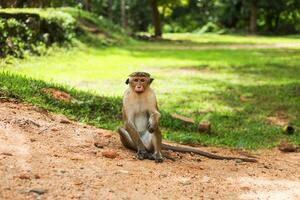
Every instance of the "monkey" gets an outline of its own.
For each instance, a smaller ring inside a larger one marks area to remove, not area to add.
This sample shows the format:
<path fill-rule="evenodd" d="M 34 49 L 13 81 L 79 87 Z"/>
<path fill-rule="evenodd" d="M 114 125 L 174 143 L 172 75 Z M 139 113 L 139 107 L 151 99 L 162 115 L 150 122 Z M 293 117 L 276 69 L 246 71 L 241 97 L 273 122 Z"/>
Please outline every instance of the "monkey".
<path fill-rule="evenodd" d="M 153 160 L 157 163 L 163 162 L 163 158 L 161 150 L 171 150 L 176 152 L 193 153 L 213 159 L 224 160 L 240 160 L 246 162 L 257 162 L 257 160 L 249 158 L 230 157 L 217 155 L 203 151 L 193 147 L 177 146 L 162 143 L 162 135 L 159 126 L 160 114 L 158 110 L 157 102 L 155 93 L 150 86 L 154 79 L 150 77 L 150 74 L 146 72 L 133 72 L 125 82 L 129 87 L 125 90 L 123 98 L 122 114 L 123 120 L 123 126 L 118 129 L 121 142 L 124 147 L 137 151 L 136 156 L 139 160 L 149 159 Z"/>
<path fill-rule="evenodd" d="M 136 157 L 141 160 L 146 159 L 153 159 L 157 162 L 162 162 L 163 160 L 161 150 L 162 136 L 159 127 L 159 122 L 160 114 L 158 111 L 156 97 L 154 91 L 150 87 L 150 85 L 154 79 L 150 78 L 150 74 L 145 72 L 135 72 L 130 74 L 128 78 L 125 83 L 130 85 L 124 94 L 123 101 L 122 114 L 124 123 L 123 127 L 119 128 L 118 130 L 122 144 L 126 147 L 130 149 L 137 150 Z"/>

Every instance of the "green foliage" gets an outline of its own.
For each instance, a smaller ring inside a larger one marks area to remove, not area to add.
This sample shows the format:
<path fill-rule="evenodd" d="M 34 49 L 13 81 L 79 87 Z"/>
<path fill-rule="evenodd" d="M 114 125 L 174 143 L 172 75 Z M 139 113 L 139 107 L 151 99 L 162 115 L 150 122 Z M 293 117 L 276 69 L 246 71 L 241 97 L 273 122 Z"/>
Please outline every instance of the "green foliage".
<path fill-rule="evenodd" d="M 43 17 L 42 22 L 42 31 L 44 35 L 48 34 L 49 39 L 50 43 L 54 43 L 56 42 L 61 43 L 66 42 L 70 42 L 73 37 L 74 39 L 75 33 L 75 27 L 76 21 L 74 17 L 68 13 L 64 12 L 57 10 L 59 11 L 49 11 L 46 16 L 45 14 Z"/>
<path fill-rule="evenodd" d="M 0 49 L 0 57 L 5 57 L 6 55 L 10 55 L 21 58 L 27 53 L 41 54 L 45 53 L 48 47 L 52 45 L 63 45 L 70 44 L 75 38 L 93 45 L 109 45 L 124 41 L 128 41 L 129 39 L 125 32 L 116 25 L 100 16 L 82 10 L 71 8 L 49 9 L 4 9 L 0 10 L 0 30 L 2 34 L 0 36 L 0 45 L 4 47 Z"/>
<path fill-rule="evenodd" d="M 65 12 L 69 14 L 74 18 L 76 19 L 78 34 L 84 37 L 83 39 L 91 40 L 94 42 L 100 39 L 96 37 L 101 33 L 106 36 L 105 40 L 101 40 L 102 45 L 103 44 L 112 43 L 118 43 L 116 42 L 122 43 L 122 41 L 126 42 L 129 38 L 125 32 L 125 31 L 120 28 L 120 27 L 109 20 L 105 19 L 102 15 L 99 16 L 94 13 L 89 12 L 82 10 L 71 8 L 61 8 L 61 11 Z M 91 35 L 89 29 L 94 29 L 96 33 L 94 38 L 92 34 Z M 92 43 L 92 42 L 87 41 L 87 42 Z M 80 34 L 80 33 L 84 33 L 85 34 Z"/>
<path fill-rule="evenodd" d="M 74 36 L 75 22 L 74 18 L 70 15 L 61 11 L 44 13 L 34 13 L 37 11 L 33 9 L 33 12 L 19 12 L 19 10 L 12 10 L 6 9 L 0 11 L 0 27 L 1 33 L 0 40 L 0 44 L 2 47 L 0 50 L 0 57 L 3 57 L 7 55 L 11 55 L 15 57 L 23 57 L 26 52 L 31 51 L 29 52 L 40 54 L 44 52 L 46 47 L 55 43 L 62 44 L 66 42 L 70 42 Z"/>
<path fill-rule="evenodd" d="M 225 31 L 221 29 L 218 25 L 212 22 L 208 22 L 208 23 L 201 27 L 201 29 L 197 30 L 197 28 L 194 32 L 199 34 L 210 33 L 221 33 L 225 32 Z"/>
<path fill-rule="evenodd" d="M 191 32 L 199 30 L 203 26 L 204 26 L 208 23 L 214 23 L 217 21 L 216 17 L 216 13 L 215 0 L 199 0 L 201 1 L 195 0 L 189 0 L 187 4 L 178 4 L 178 6 L 174 7 L 173 8 L 172 13 L 169 17 L 165 17 L 164 19 L 166 24 L 168 24 L 174 29 L 170 32 Z"/>
<path fill-rule="evenodd" d="M 1 45 L 0 52 L 0 57 L 5 56 L 3 55 L 11 54 L 17 57 L 21 56 L 26 44 L 23 40 L 23 38 L 28 39 L 28 40 L 32 39 L 32 33 L 26 26 L 26 25 L 20 22 L 15 19 L 10 19 L 6 20 L 0 19 L 0 33 L 1 31 L 0 40 L 0 47 Z"/>
<path fill-rule="evenodd" d="M 130 2 L 128 11 L 130 14 L 130 16 L 128 20 L 129 28 L 134 31 L 148 31 L 148 29 L 152 22 L 152 19 L 151 12 L 148 0 L 146 1 L 134 0 L 130 0 L 132 1 L 127 1 L 128 3 Z M 114 20 L 119 22 L 118 18 Z"/>
<path fill-rule="evenodd" d="M 271 3 L 266 0 L 262 1 L 259 1 L 259 17 L 258 21 L 259 27 L 262 31 L 269 33 L 273 33 L 284 34 L 291 33 L 300 32 L 299 19 L 300 21 L 300 0 L 278 0 Z"/>
<path fill-rule="evenodd" d="M 258 20 L 257 18 L 258 31 L 262 33 L 281 34 L 285 34 L 300 33 L 300 27 L 298 26 L 298 22 L 300 18 L 300 0 L 279 0 L 272 2 L 265 0 L 257 1 L 257 10 Z M 240 0 L 218 0 L 216 6 L 216 11 L 218 22 L 225 27 L 230 29 L 247 31 L 249 25 L 250 17 L 250 0 L 246 1 Z"/>
<path fill-rule="evenodd" d="M 278 0 L 274 1 L 264 0 L 157 0 L 160 14 L 163 22 L 165 32 L 193 32 L 206 29 L 209 23 L 215 24 L 222 29 L 227 29 L 227 32 L 248 32 L 250 22 L 252 2 L 256 2 L 257 26 L 258 33 L 267 34 L 294 34 L 300 32 L 300 27 L 299 23 L 300 17 L 300 0 Z M 26 0 L 20 1 L 5 1 L 0 1 L 0 6 L 9 7 L 62 7 L 68 6 L 75 8 L 88 10 L 98 16 L 109 17 L 114 24 L 121 24 L 121 1 L 113 0 L 71 0 L 57 1 L 59 0 L 35 1 Z M 148 0 L 129 0 L 125 2 L 126 21 L 128 25 L 127 30 L 135 32 L 143 32 L 152 30 L 151 11 Z"/>

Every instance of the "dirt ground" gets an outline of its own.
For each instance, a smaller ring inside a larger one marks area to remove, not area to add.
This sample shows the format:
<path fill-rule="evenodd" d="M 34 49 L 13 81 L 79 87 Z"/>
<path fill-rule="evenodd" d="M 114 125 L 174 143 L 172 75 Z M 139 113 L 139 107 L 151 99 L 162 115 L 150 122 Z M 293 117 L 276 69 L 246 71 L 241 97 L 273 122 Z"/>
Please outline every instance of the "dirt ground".
<path fill-rule="evenodd" d="M 135 159 L 134 153 L 122 147 L 116 133 L 71 121 L 62 116 L 51 114 L 41 109 L 27 105 L 6 102 L 0 104 L 0 199 L 108 199 L 229 199 L 300 199 L 300 153 L 282 153 L 276 149 L 251 152 L 234 151 L 229 149 L 206 147 L 201 147 L 201 149 L 223 155 L 245 156 L 250 154 L 258 157 L 259 163 L 243 163 L 236 161 L 224 161 L 212 160 L 195 155 L 170 152 L 163 152 L 176 160 L 167 159 L 161 165 L 149 160 L 140 161 Z"/>

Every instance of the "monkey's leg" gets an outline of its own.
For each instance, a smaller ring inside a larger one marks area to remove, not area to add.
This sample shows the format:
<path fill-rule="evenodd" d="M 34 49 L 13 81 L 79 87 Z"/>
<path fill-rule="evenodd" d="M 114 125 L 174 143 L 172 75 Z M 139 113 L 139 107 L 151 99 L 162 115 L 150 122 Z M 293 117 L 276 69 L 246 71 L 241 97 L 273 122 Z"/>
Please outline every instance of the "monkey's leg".
<path fill-rule="evenodd" d="M 161 151 L 162 140 L 162 136 L 160 130 L 158 129 L 153 133 L 152 138 L 152 143 L 154 148 L 154 152 L 152 156 L 152 159 L 154 159 L 156 163 L 164 162 L 163 161 L 163 159 Z"/>
<path fill-rule="evenodd" d="M 153 134 L 148 131 L 146 131 L 142 134 L 141 138 L 143 143 L 144 144 L 147 151 L 147 152 L 151 153 L 154 152 L 154 149 L 152 141 Z M 149 156 L 152 157 L 152 155 Z"/>
<path fill-rule="evenodd" d="M 125 124 L 126 130 L 130 136 L 137 150 L 137 154 L 136 155 L 138 159 L 142 160 L 149 157 L 148 152 L 146 150 L 145 146 L 142 141 L 139 133 L 136 129 L 134 125 L 130 123 L 127 123 Z"/>
<path fill-rule="evenodd" d="M 121 141 L 124 146 L 125 147 L 133 150 L 137 150 L 137 148 L 133 141 L 132 140 L 128 132 L 122 127 L 118 128 L 118 131 L 120 138 Z"/>

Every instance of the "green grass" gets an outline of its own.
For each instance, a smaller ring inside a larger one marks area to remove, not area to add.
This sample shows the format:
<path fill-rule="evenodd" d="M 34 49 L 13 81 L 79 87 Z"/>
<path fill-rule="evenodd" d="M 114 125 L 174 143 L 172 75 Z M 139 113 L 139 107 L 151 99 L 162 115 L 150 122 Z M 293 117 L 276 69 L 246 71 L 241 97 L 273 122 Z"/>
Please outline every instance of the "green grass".
<path fill-rule="evenodd" d="M 178 34 L 165 36 L 176 41 L 142 42 L 128 40 L 126 45 L 112 46 L 106 47 L 96 42 L 98 38 L 94 37 L 92 42 L 84 43 L 77 40 L 77 46 L 70 49 L 52 49 L 48 56 L 38 57 L 29 57 L 23 60 L 11 59 L 1 60 L 0 68 L 13 74 L 0 73 L 0 86 L 3 96 L 15 96 L 23 100 L 51 110 L 57 112 L 61 112 L 75 119 L 96 125 L 103 128 L 116 129 L 120 123 L 121 97 L 126 87 L 125 82 L 127 75 L 134 71 L 149 71 L 155 79 L 152 86 L 157 94 L 159 106 L 162 113 L 162 123 L 164 138 L 183 143 L 199 143 L 207 145 L 226 146 L 236 148 L 246 148 L 253 149 L 258 148 L 273 147 L 282 139 L 286 139 L 300 145 L 300 48 L 288 49 L 216 49 L 213 44 L 210 49 L 201 49 L 202 45 L 214 41 L 216 45 L 221 44 L 265 43 L 269 44 L 280 43 L 299 43 L 300 39 L 296 37 L 252 37 L 227 35 L 197 35 Z M 73 95 L 78 101 L 74 103 L 63 103 L 52 99 L 48 96 L 40 92 L 41 88 L 54 86 L 48 83 L 62 84 L 68 87 L 57 86 Z M 170 113 L 175 113 L 191 117 L 198 122 L 205 118 L 209 119 L 212 124 L 212 134 L 201 134 L 196 131 L 196 125 L 188 126 L 171 118 Z M 267 124 L 267 117 L 278 115 L 285 117 L 296 129 L 296 133 L 290 136 L 283 134 L 280 126 Z M 24 78 L 23 75 L 29 76 L 35 80 Z M 247 99 L 241 101 L 241 96 Z"/>
<path fill-rule="evenodd" d="M 182 34 L 165 34 L 164 37 L 171 40 L 176 41 L 188 41 L 200 44 L 263 44 L 284 43 L 289 43 L 300 42 L 300 35 L 280 36 L 262 36 L 240 35 L 230 35 L 208 34 L 200 34 L 186 33 Z"/>
<path fill-rule="evenodd" d="M 53 112 L 65 114 L 72 119 L 109 129 L 113 129 L 120 124 L 120 118 L 121 98 L 115 97 L 109 97 L 97 96 L 90 93 L 78 90 L 77 89 L 52 83 L 47 83 L 43 81 L 34 79 L 24 76 L 22 76 L 6 72 L 0 72 L 0 101 L 7 101 L 16 100 L 30 103 Z M 66 102 L 54 99 L 51 95 L 44 92 L 44 90 L 50 88 L 54 88 L 61 91 L 65 91 L 75 99 L 70 102 Z"/>

